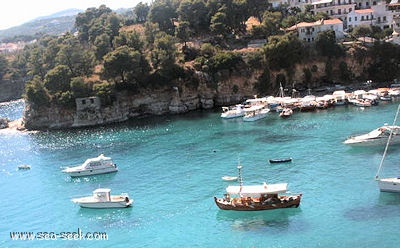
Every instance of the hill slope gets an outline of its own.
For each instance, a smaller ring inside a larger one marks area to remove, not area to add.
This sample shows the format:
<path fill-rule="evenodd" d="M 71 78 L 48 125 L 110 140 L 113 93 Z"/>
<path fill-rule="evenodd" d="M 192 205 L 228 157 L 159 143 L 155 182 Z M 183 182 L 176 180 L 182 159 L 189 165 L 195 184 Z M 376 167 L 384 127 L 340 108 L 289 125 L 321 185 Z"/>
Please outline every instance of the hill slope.
<path fill-rule="evenodd" d="M 16 36 L 33 36 L 37 34 L 44 34 L 57 35 L 66 32 L 73 32 L 75 20 L 77 14 L 84 11 L 77 9 L 68 9 L 51 15 L 37 18 L 31 21 L 18 26 L 3 30 L 0 30 L 0 41 L 9 40 Z"/>

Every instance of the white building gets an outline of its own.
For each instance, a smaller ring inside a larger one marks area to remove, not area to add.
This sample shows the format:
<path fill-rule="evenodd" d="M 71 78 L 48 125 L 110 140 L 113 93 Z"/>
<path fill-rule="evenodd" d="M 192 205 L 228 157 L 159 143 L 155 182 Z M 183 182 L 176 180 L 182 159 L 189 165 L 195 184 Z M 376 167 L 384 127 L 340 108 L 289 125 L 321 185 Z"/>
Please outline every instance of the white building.
<path fill-rule="evenodd" d="M 343 22 L 339 19 L 332 19 L 330 20 L 320 20 L 312 23 L 304 22 L 299 23 L 287 29 L 287 31 L 292 31 L 297 30 L 298 35 L 299 39 L 304 41 L 305 42 L 313 42 L 316 40 L 318 33 L 323 32 L 321 31 L 331 30 L 335 31 L 335 33 L 336 39 L 340 39 L 344 37 L 343 28 Z"/>
<path fill-rule="evenodd" d="M 357 9 L 349 13 L 347 17 L 347 27 L 352 28 L 363 25 L 366 26 L 378 26 L 382 29 L 388 28 L 392 28 L 393 18 L 393 13 L 388 10 L 387 6 L 384 2 L 380 2 L 375 5 L 373 5 L 369 8 L 363 9 Z"/>

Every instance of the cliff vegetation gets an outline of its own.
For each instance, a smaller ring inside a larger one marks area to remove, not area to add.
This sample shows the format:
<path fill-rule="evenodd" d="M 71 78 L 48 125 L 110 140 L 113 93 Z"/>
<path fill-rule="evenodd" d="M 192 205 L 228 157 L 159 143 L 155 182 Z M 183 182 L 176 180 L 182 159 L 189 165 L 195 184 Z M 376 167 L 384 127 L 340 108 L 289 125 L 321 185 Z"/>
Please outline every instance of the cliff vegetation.
<path fill-rule="evenodd" d="M 299 40 L 296 34 L 283 32 L 285 28 L 302 21 L 314 21 L 329 17 L 284 7 L 273 9 L 267 1 L 246 0 L 242 1 L 202 0 L 156 0 L 151 5 L 140 3 L 127 14 L 118 14 L 103 5 L 98 8 L 90 8 L 76 16 L 75 25 L 76 33 L 69 33 L 59 36 L 46 35 L 11 56 L 0 55 L 0 78 L 10 80 L 25 79 L 24 97 L 27 103 L 24 118 L 25 126 L 29 129 L 63 128 L 111 123 L 145 115 L 159 115 L 169 113 L 181 113 L 192 110 L 236 103 L 249 96 L 275 94 L 281 82 L 285 88 L 305 89 L 338 84 L 347 84 L 369 80 L 385 83 L 399 77 L 400 47 L 381 40 L 389 31 L 373 29 L 354 29 L 347 43 L 336 41 L 334 31 L 326 31 L 319 34 L 315 43 L 306 44 Z M 375 37 L 377 41 L 369 46 L 354 39 L 366 35 Z M 254 42 L 259 45 L 253 47 L 248 45 Z"/>

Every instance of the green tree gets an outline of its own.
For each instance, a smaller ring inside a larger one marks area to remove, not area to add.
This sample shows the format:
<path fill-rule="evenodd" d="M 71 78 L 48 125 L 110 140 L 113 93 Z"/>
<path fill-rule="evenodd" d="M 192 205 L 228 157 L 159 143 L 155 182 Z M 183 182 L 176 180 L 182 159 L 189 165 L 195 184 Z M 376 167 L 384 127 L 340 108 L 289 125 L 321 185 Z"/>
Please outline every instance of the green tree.
<path fill-rule="evenodd" d="M 179 18 L 180 22 L 186 22 L 190 28 L 195 33 L 200 33 L 208 30 L 210 19 L 208 15 L 209 9 L 208 9 L 204 0 L 184 0 L 180 2 L 179 7 L 177 11 Z"/>
<path fill-rule="evenodd" d="M 89 42 L 90 38 L 89 32 L 92 27 L 94 24 L 95 20 L 104 14 L 105 15 L 112 13 L 112 10 L 104 5 L 102 5 L 98 8 L 88 8 L 85 12 L 81 13 L 78 14 L 75 20 L 75 26 L 80 34 L 78 36 L 81 41 L 85 42 Z M 93 42 L 95 38 L 96 37 L 92 37 Z M 93 33 L 93 29 L 91 32 Z"/>
<path fill-rule="evenodd" d="M 150 8 L 147 3 L 139 2 L 134 8 L 134 13 L 136 17 L 136 22 L 141 23 L 143 23 L 147 21 L 147 17 L 149 13 Z"/>
<path fill-rule="evenodd" d="M 91 85 L 87 84 L 82 77 L 75 77 L 71 79 L 70 86 L 71 92 L 74 98 L 78 98 L 91 96 L 92 94 L 92 92 Z"/>
<path fill-rule="evenodd" d="M 105 55 L 111 51 L 112 51 L 112 47 L 110 44 L 110 36 L 104 33 L 96 37 L 95 41 L 94 42 L 94 50 L 95 56 L 98 61 L 101 61 L 104 55 Z"/>
<path fill-rule="evenodd" d="M 4 76 L 8 69 L 8 61 L 4 55 L 0 54 L 0 80 L 2 80 Z"/>
<path fill-rule="evenodd" d="M 140 83 L 146 75 L 148 75 L 149 68 L 147 63 L 141 53 L 127 46 L 122 46 L 104 56 L 104 64 L 103 75 L 105 78 L 114 80 L 118 84 L 123 85 Z"/>
<path fill-rule="evenodd" d="M 39 108 L 42 106 L 48 106 L 50 102 L 50 97 L 43 85 L 42 82 L 41 78 L 37 76 L 36 75 L 33 79 L 26 84 L 25 89 L 24 97 L 28 102 L 33 104 L 33 106 Z"/>
<path fill-rule="evenodd" d="M 327 30 L 319 33 L 318 32 L 317 38 L 315 44 L 317 49 L 322 56 L 331 57 L 338 57 L 344 54 L 344 53 L 340 46 L 337 44 L 336 39 L 335 31 L 331 30 Z"/>
<path fill-rule="evenodd" d="M 176 41 L 174 37 L 170 35 L 160 33 L 157 37 L 154 43 L 154 47 L 151 54 L 151 59 L 153 66 L 153 68 L 165 71 L 167 71 L 175 66 L 175 62 L 177 57 L 177 50 L 175 45 Z"/>
<path fill-rule="evenodd" d="M 352 31 L 351 33 L 354 37 L 359 38 L 363 37 L 363 41 L 365 42 L 365 37 L 370 36 L 371 36 L 372 32 L 372 30 L 370 26 L 369 26 L 359 25 L 361 26 L 356 26 Z"/>
<path fill-rule="evenodd" d="M 46 75 L 44 81 L 44 86 L 48 91 L 50 94 L 54 94 L 58 92 L 65 92 L 70 90 L 70 85 L 71 79 L 73 75 L 67 65 L 57 65 L 57 66 L 49 71 Z"/>
<path fill-rule="evenodd" d="M 227 14 L 221 11 L 219 12 L 216 13 L 216 14 L 212 16 L 211 21 L 210 29 L 214 34 L 224 36 L 224 37 L 228 35 L 230 32 L 228 26 L 226 25 L 227 21 Z"/>
<path fill-rule="evenodd" d="M 60 49 L 55 58 L 58 65 L 64 65 L 68 67 L 72 76 L 79 76 L 83 75 L 87 76 L 91 75 L 93 68 L 93 55 L 90 50 L 86 49 L 76 38 L 66 39 L 60 46 Z"/>
<path fill-rule="evenodd" d="M 184 47 L 186 47 L 186 43 L 189 39 L 191 32 L 190 28 L 189 27 L 189 23 L 185 21 L 184 22 L 180 22 L 178 26 L 176 28 L 175 32 L 175 36 L 181 40 L 184 44 Z"/>
<path fill-rule="evenodd" d="M 284 69 L 289 69 L 293 68 L 295 64 L 301 62 L 304 57 L 304 51 L 305 51 L 303 43 L 295 36 L 288 34 L 290 35 L 278 36 L 271 36 L 268 43 L 263 48 L 266 59 L 271 69 L 275 70 Z"/>
<path fill-rule="evenodd" d="M 177 9 L 172 0 L 158 0 L 154 1 L 150 9 L 149 15 L 148 18 L 150 22 L 157 23 L 159 26 L 160 30 L 165 32 L 168 34 L 173 35 L 174 33 L 174 25 L 173 20 L 178 17 L 177 16 L 176 9 Z"/>
<path fill-rule="evenodd" d="M 136 50 L 141 51 L 143 50 L 144 46 L 144 42 L 142 38 L 139 33 L 134 30 L 132 31 L 121 32 L 119 35 L 120 36 L 115 37 L 113 43 L 115 48 L 126 45 L 127 46 Z"/>

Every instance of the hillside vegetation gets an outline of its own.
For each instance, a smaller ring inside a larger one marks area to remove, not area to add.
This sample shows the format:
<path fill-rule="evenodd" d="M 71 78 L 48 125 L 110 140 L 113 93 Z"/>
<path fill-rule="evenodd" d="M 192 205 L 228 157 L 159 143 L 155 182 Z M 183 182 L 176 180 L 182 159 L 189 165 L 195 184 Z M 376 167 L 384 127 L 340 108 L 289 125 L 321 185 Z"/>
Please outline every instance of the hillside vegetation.
<path fill-rule="evenodd" d="M 274 9 L 265 1 L 249 0 L 243 1 L 201 0 L 156 0 L 150 5 L 140 3 L 130 12 L 120 15 L 103 5 L 98 8 L 91 8 L 76 15 L 75 24 L 77 35 L 69 32 L 61 36 L 46 35 L 10 58 L 0 57 L 0 78 L 6 77 L 11 80 L 26 79 L 25 98 L 35 108 L 47 107 L 55 104 L 69 108 L 75 108 L 75 98 L 95 95 L 100 97 L 103 105 L 110 105 L 115 101 L 116 93 L 124 91 L 134 94 L 147 90 L 169 87 L 187 87 L 196 89 L 200 80 L 206 79 L 209 87 L 217 89 L 220 82 L 238 72 L 245 72 L 251 75 L 258 75 L 254 84 L 246 87 L 251 87 L 253 92 L 263 95 L 273 92 L 281 82 L 285 86 L 315 87 L 323 84 L 328 85 L 340 82 L 344 84 L 359 81 L 372 80 L 376 82 L 387 82 L 399 77 L 400 47 L 378 40 L 371 48 L 355 42 L 347 46 L 337 42 L 333 31 L 321 32 L 314 44 L 305 44 L 297 38 L 296 33 L 284 33 L 282 29 L 301 21 L 315 21 L 328 16 L 303 13 L 297 9 L 290 10 L 286 8 Z M 247 44 L 254 39 L 264 39 L 268 42 L 258 49 L 247 49 Z M 243 85 L 233 84 L 229 86 L 232 94 L 241 92 Z M 373 35 L 379 37 L 386 31 L 374 29 Z M 249 17 L 257 20 L 254 25 L 248 25 Z"/>

